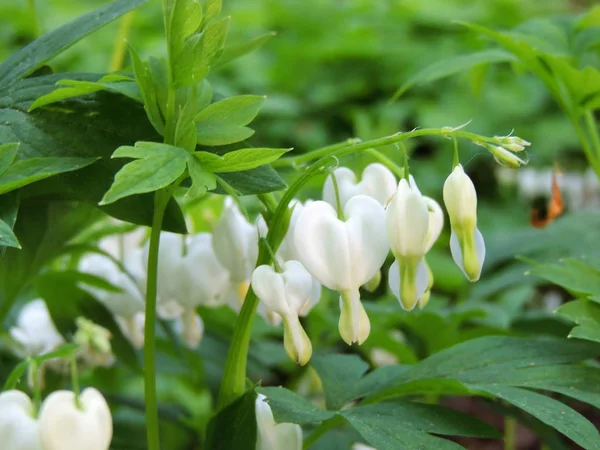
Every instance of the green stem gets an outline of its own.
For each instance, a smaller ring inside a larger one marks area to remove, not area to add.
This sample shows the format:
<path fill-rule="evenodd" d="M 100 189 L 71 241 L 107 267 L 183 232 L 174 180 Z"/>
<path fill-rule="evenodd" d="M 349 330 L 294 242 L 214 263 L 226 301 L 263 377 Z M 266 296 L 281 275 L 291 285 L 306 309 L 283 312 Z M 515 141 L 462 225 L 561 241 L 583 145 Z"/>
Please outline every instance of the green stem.
<path fill-rule="evenodd" d="M 32 381 L 33 387 L 34 409 L 34 417 L 37 417 L 41 404 L 42 394 L 40 383 L 40 368 L 37 362 L 31 359 L 29 366 L 29 376 Z"/>
<path fill-rule="evenodd" d="M 404 169 L 397 164 L 378 150 L 371 148 L 365 150 L 365 152 L 371 155 L 381 163 L 389 169 L 401 180 L 404 176 Z"/>
<path fill-rule="evenodd" d="M 453 146 L 454 150 L 453 161 L 453 169 L 457 167 L 460 163 L 460 159 L 459 155 L 458 144 L 457 140 L 455 136 L 453 136 Z"/>
<path fill-rule="evenodd" d="M 115 42 L 109 66 L 109 72 L 116 72 L 122 68 L 127 46 L 126 40 L 133 22 L 134 12 L 133 10 L 124 16 L 121 20 L 117 36 Z"/>
<path fill-rule="evenodd" d="M 80 390 L 78 374 L 76 356 L 72 356 L 70 363 L 71 367 L 72 388 L 75 398 L 75 404 L 78 409 L 81 410 L 83 409 L 80 400 Z"/>
<path fill-rule="evenodd" d="M 341 202 L 341 201 L 338 182 L 333 170 L 330 170 L 329 176 L 331 177 L 334 190 L 336 206 L 336 210 L 338 217 L 338 219 L 344 221 L 343 206 Z"/>
<path fill-rule="evenodd" d="M 277 257 L 275 253 L 271 247 L 268 241 L 268 240 L 263 237 L 264 238 L 260 238 L 260 242 L 265 248 L 267 252 L 273 263 L 276 272 L 281 273 L 285 272 L 284 271 L 277 259 Z"/>
<path fill-rule="evenodd" d="M 594 170 L 600 178 L 600 164 L 597 160 L 594 151 L 590 145 L 584 132 L 579 122 L 575 117 L 571 117 L 571 123 L 574 128 L 579 140 L 583 150 L 590 165 Z"/>
<path fill-rule="evenodd" d="M 307 450 L 313 445 L 324 435 L 329 431 L 334 428 L 342 424 L 344 419 L 337 415 L 323 422 L 304 440 L 303 445 L 303 450 Z"/>
<path fill-rule="evenodd" d="M 269 164 L 273 167 L 284 167 L 290 165 L 299 165 L 310 162 L 312 160 L 316 157 L 307 157 L 315 152 L 319 152 L 320 157 L 333 153 L 338 150 L 346 147 L 350 145 L 354 145 L 363 142 L 358 138 L 351 138 L 342 142 L 324 147 L 317 150 L 299 155 L 295 157 L 283 158 L 276 160 Z M 289 163 L 290 161 L 294 161 L 293 163 Z"/>
<path fill-rule="evenodd" d="M 155 193 L 154 209 L 149 248 L 147 271 L 145 321 L 144 340 L 144 369 L 146 416 L 147 444 L 148 450 L 160 450 L 159 434 L 158 407 L 156 389 L 156 366 L 155 353 L 156 349 L 155 332 L 157 301 L 157 283 L 160 236 L 165 209 L 171 196 L 171 190 L 160 190 Z"/>
<path fill-rule="evenodd" d="M 32 32 L 33 38 L 39 37 L 41 33 L 41 29 L 37 13 L 36 4 L 36 0 L 28 0 L 29 13 L 31 18 L 32 26 Z"/>
<path fill-rule="evenodd" d="M 506 416 L 504 420 L 504 450 L 516 450 L 517 427 L 517 423 L 516 419 L 512 417 Z"/>

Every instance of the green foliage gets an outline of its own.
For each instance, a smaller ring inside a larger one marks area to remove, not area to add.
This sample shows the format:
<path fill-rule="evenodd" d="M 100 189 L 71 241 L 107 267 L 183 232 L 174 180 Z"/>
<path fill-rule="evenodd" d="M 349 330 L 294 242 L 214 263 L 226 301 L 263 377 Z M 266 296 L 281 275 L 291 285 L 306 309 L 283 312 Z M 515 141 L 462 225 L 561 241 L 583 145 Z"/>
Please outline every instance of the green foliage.
<path fill-rule="evenodd" d="M 200 151 L 194 153 L 194 157 L 199 161 L 202 167 L 212 172 L 221 173 L 237 172 L 250 170 L 260 166 L 268 164 L 274 161 L 291 149 L 250 148 L 249 148 L 227 152 L 221 156 L 211 153 Z"/>
<path fill-rule="evenodd" d="M 231 449 L 250 450 L 254 449 L 256 445 L 257 429 L 255 410 L 255 405 L 256 393 L 252 390 L 250 390 L 241 396 L 233 403 L 222 410 L 216 415 L 212 419 L 208 427 L 206 442 L 207 447 L 216 450 L 227 450 Z M 236 431 L 232 432 L 232 425 Z"/>

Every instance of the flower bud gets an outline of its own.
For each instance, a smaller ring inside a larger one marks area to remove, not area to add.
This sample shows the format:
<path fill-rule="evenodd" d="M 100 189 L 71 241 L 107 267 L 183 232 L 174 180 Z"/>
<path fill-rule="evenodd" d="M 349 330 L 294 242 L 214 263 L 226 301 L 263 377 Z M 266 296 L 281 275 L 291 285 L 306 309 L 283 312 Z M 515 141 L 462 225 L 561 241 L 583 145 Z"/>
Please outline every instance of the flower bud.
<path fill-rule="evenodd" d="M 4 392 L 0 393 L 0 436 L 2 439 L 2 448 L 8 450 L 42 450 L 42 445 L 40 439 L 38 422 L 34 415 L 34 405 L 30 398 L 23 392 L 16 390 L 9 390 Z"/>
<path fill-rule="evenodd" d="M 487 147 L 493 155 L 496 162 L 503 166 L 513 168 L 517 168 L 523 165 L 527 164 L 527 162 L 509 151 L 505 148 L 501 146 L 494 146 L 492 145 Z"/>
<path fill-rule="evenodd" d="M 453 259 L 469 280 L 473 282 L 479 279 L 485 256 L 485 245 L 481 234 L 477 227 L 477 197 L 474 185 L 459 163 L 445 181 L 443 192 L 444 202 L 450 218 L 452 232 L 450 242 L 450 247 Z"/>
<path fill-rule="evenodd" d="M 81 347 L 81 354 L 85 362 L 93 367 L 100 366 L 108 367 L 113 364 L 115 360 L 110 343 L 111 335 L 110 331 L 103 327 L 83 317 L 78 317 L 76 320 L 77 330 L 74 336 L 74 342 Z"/>
<path fill-rule="evenodd" d="M 274 419 L 272 411 L 264 395 L 259 394 L 255 401 L 255 412 L 257 424 L 257 435 L 256 450 L 302 450 L 302 431 L 299 425 L 291 423 L 281 423 L 277 424 Z"/>
<path fill-rule="evenodd" d="M 105 399 L 99 391 L 93 388 L 86 388 L 79 397 L 81 409 L 77 406 L 74 392 L 62 390 L 53 392 L 45 399 L 40 410 L 39 421 L 40 434 L 45 450 L 108 450 L 112 439 L 112 419 L 110 411 Z"/>

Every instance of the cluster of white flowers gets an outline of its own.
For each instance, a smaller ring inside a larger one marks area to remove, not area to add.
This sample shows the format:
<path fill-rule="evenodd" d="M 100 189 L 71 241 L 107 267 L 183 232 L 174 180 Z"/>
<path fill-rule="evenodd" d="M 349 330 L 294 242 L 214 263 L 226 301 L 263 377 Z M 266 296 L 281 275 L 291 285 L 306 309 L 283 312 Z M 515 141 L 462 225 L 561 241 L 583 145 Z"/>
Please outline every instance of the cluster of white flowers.
<path fill-rule="evenodd" d="M 32 400 L 23 392 L 16 390 L 10 390 L 0 393 L 0 435 L 3 449 L 12 450 L 108 450 L 112 437 L 112 419 L 108 404 L 100 392 L 93 388 L 86 388 L 77 399 L 74 392 L 63 390 L 53 392 L 44 400 L 38 414 Z"/>

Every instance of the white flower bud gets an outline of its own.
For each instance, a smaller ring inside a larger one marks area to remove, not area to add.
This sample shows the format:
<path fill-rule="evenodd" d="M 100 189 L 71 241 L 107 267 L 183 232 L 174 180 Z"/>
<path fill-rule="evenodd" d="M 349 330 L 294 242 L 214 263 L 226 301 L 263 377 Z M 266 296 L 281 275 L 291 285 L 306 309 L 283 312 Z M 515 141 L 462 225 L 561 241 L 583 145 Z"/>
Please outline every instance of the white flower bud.
<path fill-rule="evenodd" d="M 485 256 L 485 246 L 482 234 L 477 228 L 477 197 L 474 185 L 459 163 L 445 181 L 443 192 L 444 202 L 450 218 L 452 232 L 450 242 L 450 246 L 453 259 L 469 280 L 473 282 L 479 279 Z"/>
<path fill-rule="evenodd" d="M 110 411 L 105 399 L 99 391 L 93 388 L 86 388 L 79 397 L 81 409 L 77 408 L 74 392 L 62 390 L 51 393 L 42 404 L 39 417 L 39 424 L 41 440 L 44 445 L 44 450 L 108 450 L 112 439 L 112 419 Z"/>
<path fill-rule="evenodd" d="M 43 450 L 39 434 L 39 427 L 38 422 L 34 415 L 34 405 L 30 398 L 23 392 L 16 390 L 11 390 L 0 393 L 0 436 L 2 439 L 2 448 L 6 450 Z"/>
<path fill-rule="evenodd" d="M 260 394 L 256 397 L 255 406 L 255 412 L 257 423 L 257 435 L 256 450 L 301 450 L 303 438 L 301 429 L 299 425 L 291 423 L 284 423 L 276 424 L 272 411 L 264 395 Z"/>
<path fill-rule="evenodd" d="M 383 207 L 375 200 L 369 197 L 360 195 L 349 199 L 344 208 L 345 222 L 338 219 L 336 210 L 328 203 L 321 201 L 316 201 L 305 207 L 296 225 L 294 241 L 302 263 L 310 273 L 326 287 L 340 292 L 344 305 L 340 319 L 340 333 L 347 343 L 357 342 L 362 343 L 368 335 L 368 319 L 360 302 L 359 287 L 373 278 L 384 262 L 389 250 L 385 227 L 385 213 Z M 347 321 L 347 314 L 352 317 Z"/>
<path fill-rule="evenodd" d="M 333 173 L 337 181 L 340 199 L 340 203 L 343 208 L 349 199 L 358 195 L 365 195 L 373 198 L 379 203 L 384 206 L 393 195 L 396 189 L 396 180 L 392 172 L 383 165 L 378 163 L 369 164 L 363 171 L 361 181 L 357 183 L 356 177 L 353 171 L 347 168 L 343 167 L 334 170 Z M 323 200 L 336 208 L 336 201 L 334 185 L 331 174 L 325 181 L 323 192 Z"/>

